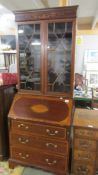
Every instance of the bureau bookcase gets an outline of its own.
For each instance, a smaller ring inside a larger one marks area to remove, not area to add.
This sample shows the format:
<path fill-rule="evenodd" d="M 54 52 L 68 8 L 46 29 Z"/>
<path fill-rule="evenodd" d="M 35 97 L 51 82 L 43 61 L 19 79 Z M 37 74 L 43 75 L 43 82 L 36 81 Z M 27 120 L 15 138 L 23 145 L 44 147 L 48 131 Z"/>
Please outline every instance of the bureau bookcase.
<path fill-rule="evenodd" d="M 69 6 L 71 7 L 54 8 L 37 10 L 21 11 L 15 12 L 15 17 L 17 24 L 17 55 L 18 59 L 19 81 L 19 90 L 15 97 L 9 113 L 9 121 L 10 125 L 9 129 L 10 141 L 10 153 L 9 164 L 11 168 L 17 165 L 22 165 L 38 167 L 56 174 L 65 175 L 68 171 L 69 154 L 70 146 L 70 129 L 72 121 L 73 103 L 72 96 L 73 98 L 73 89 L 74 67 L 75 34 L 76 20 L 76 14 L 77 6 Z"/>

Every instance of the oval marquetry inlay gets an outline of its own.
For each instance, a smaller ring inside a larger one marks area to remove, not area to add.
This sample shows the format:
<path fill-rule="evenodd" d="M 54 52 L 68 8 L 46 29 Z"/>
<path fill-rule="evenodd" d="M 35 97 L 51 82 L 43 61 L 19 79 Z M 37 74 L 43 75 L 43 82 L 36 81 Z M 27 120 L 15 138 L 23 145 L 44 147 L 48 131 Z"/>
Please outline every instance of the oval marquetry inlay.
<path fill-rule="evenodd" d="M 31 108 L 33 112 L 40 113 L 44 113 L 48 111 L 48 107 L 44 105 L 38 104 L 37 105 L 33 105 Z"/>

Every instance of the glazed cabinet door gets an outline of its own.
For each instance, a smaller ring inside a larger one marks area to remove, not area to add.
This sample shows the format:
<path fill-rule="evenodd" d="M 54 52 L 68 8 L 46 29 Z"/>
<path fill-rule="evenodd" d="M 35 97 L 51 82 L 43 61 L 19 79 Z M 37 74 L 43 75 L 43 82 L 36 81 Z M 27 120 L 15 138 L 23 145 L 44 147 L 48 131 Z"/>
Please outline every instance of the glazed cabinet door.
<path fill-rule="evenodd" d="M 65 96 L 69 94 L 73 91 L 73 74 L 74 60 L 73 56 L 74 44 L 74 40 L 73 36 L 74 34 L 73 30 L 74 28 L 73 21 L 58 20 L 56 21 L 45 21 L 38 23 L 34 23 L 18 24 L 18 33 L 19 55 L 19 71 L 20 85 L 20 89 L 37 91 L 37 92 L 41 92 L 43 94 L 47 94 Z"/>
<path fill-rule="evenodd" d="M 47 81 L 47 90 L 45 90 L 49 93 L 59 93 L 61 94 L 70 93 L 71 89 L 71 71 L 72 53 L 72 22 L 68 22 L 62 21 L 64 22 L 49 22 L 47 28 L 48 26 L 47 51 L 47 77 L 48 77 L 46 81 Z"/>
<path fill-rule="evenodd" d="M 20 89 L 28 90 L 41 91 L 41 38 L 40 34 L 41 24 L 39 23 L 28 23 L 24 24 L 19 24 L 18 27 L 18 35 L 19 53 L 19 63 L 20 85 Z"/>

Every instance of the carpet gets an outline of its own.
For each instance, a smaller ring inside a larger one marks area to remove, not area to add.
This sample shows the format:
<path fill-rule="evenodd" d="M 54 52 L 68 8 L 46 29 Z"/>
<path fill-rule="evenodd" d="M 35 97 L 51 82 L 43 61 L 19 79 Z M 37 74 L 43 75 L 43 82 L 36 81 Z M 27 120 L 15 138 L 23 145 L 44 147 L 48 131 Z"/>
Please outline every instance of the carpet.
<path fill-rule="evenodd" d="M 17 166 L 17 167 L 13 169 L 9 169 L 9 166 L 7 161 L 3 161 L 1 162 L 0 163 L 0 175 L 53 175 L 53 173 L 46 172 L 40 169 L 38 169 L 27 167 Z"/>
<path fill-rule="evenodd" d="M 28 168 L 24 168 L 23 175 L 55 175 L 52 173 L 46 172 L 42 170 L 38 169 L 33 169 L 35 168 L 26 167 Z"/>
<path fill-rule="evenodd" d="M 24 167 L 20 166 L 18 166 L 14 169 L 9 169 L 9 167 L 8 162 L 4 161 L 2 162 L 0 162 L 0 175 L 23 175 Z"/>

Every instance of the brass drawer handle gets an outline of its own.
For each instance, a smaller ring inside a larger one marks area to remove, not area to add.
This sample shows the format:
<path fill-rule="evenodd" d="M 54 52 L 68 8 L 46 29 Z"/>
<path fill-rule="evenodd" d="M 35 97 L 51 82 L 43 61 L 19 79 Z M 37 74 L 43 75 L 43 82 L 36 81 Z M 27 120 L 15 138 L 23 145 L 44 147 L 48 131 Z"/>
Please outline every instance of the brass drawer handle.
<path fill-rule="evenodd" d="M 54 136 L 58 134 L 60 132 L 58 131 L 57 130 L 53 132 L 48 129 L 46 129 L 46 134 L 47 132 L 50 136 Z"/>
<path fill-rule="evenodd" d="M 88 173 L 89 169 L 87 168 L 82 167 L 78 167 L 77 170 L 77 171 L 81 173 L 81 172 L 85 175 L 87 175 L 84 173 Z"/>
<path fill-rule="evenodd" d="M 29 158 L 29 154 L 26 154 L 24 157 L 22 153 L 19 153 L 20 158 L 25 159 Z"/>
<path fill-rule="evenodd" d="M 94 132 L 89 131 L 91 132 L 89 132 L 88 130 L 87 135 L 93 136 L 94 134 Z"/>
<path fill-rule="evenodd" d="M 81 143 L 80 146 L 81 148 L 85 148 L 86 149 L 90 147 L 91 145 L 92 144 L 88 143 L 83 145 Z"/>
<path fill-rule="evenodd" d="M 86 133 L 84 131 L 80 131 L 79 133 L 80 135 L 84 135 Z"/>
<path fill-rule="evenodd" d="M 90 131 L 89 133 L 89 131 L 85 132 L 86 131 L 80 131 L 79 133 L 80 135 L 84 135 L 93 136 L 94 134 L 94 133 Z"/>
<path fill-rule="evenodd" d="M 47 148 L 48 147 L 51 146 L 55 148 L 59 147 L 55 144 L 51 143 L 46 143 Z"/>
<path fill-rule="evenodd" d="M 24 128 L 26 130 L 30 129 L 29 128 L 29 126 L 25 126 L 27 125 L 20 123 L 22 124 L 18 124 L 18 128 Z"/>
<path fill-rule="evenodd" d="M 44 160 L 46 161 L 48 165 L 52 165 L 57 163 L 56 159 L 55 161 L 54 159 L 51 163 L 48 158 Z"/>
<path fill-rule="evenodd" d="M 86 149 L 92 146 L 92 142 L 83 140 L 79 140 L 79 146 L 82 148 L 86 148 Z"/>
<path fill-rule="evenodd" d="M 19 137 L 18 140 L 19 142 L 23 144 L 27 144 L 29 141 L 29 139 L 27 139 Z"/>
<path fill-rule="evenodd" d="M 90 158 L 90 155 L 89 154 L 85 155 L 82 155 L 82 157 L 79 153 L 78 155 L 79 159 L 85 159 L 86 160 Z"/>

